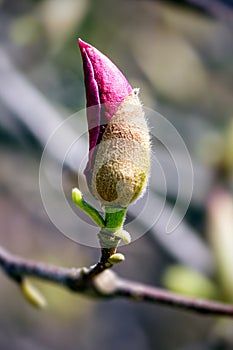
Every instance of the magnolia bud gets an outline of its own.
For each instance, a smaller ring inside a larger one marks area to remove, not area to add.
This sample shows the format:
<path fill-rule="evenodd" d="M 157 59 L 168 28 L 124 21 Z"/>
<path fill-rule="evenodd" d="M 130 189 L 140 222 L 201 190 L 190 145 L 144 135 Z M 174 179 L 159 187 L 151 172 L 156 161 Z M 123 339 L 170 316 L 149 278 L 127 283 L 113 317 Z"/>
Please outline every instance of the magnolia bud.
<path fill-rule="evenodd" d="M 148 178 L 150 163 L 150 148 L 149 133 L 142 106 L 138 97 L 138 89 L 133 89 L 120 71 L 108 58 L 95 48 L 79 39 L 79 44 L 82 56 L 86 91 L 87 105 L 87 118 L 89 130 L 89 159 L 85 171 L 87 182 L 90 190 L 95 198 L 99 200 L 102 206 L 126 207 L 140 196 L 145 188 Z"/>

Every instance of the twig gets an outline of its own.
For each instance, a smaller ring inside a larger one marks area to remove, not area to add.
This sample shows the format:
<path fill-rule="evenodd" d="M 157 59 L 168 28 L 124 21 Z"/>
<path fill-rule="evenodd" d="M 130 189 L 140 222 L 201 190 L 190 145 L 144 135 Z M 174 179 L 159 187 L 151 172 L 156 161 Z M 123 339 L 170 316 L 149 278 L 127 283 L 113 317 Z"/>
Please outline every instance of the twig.
<path fill-rule="evenodd" d="M 74 276 L 74 270 L 58 267 L 53 266 L 27 259 L 16 256 L 12 254 L 2 247 L 0 247 L 0 265 L 5 273 L 11 277 L 17 279 L 17 276 L 30 276 L 37 277 L 41 279 L 65 285 L 67 284 L 67 279 L 70 275 Z M 79 278 L 80 274 L 80 269 L 76 269 L 75 274 L 76 278 Z"/>
<path fill-rule="evenodd" d="M 106 287 L 104 291 L 95 280 L 100 277 L 96 273 L 94 277 L 91 272 L 93 268 L 70 269 L 52 266 L 15 256 L 0 246 L 0 265 L 5 273 L 14 280 L 27 276 L 31 276 L 56 283 L 65 287 L 75 292 L 79 292 L 96 297 L 102 297 L 107 299 L 112 298 L 117 298 L 121 297 L 135 301 L 143 301 L 166 305 L 171 307 L 183 309 L 199 313 L 205 315 L 233 317 L 233 305 L 182 296 L 162 289 L 149 286 L 120 278 L 112 272 L 111 274 L 112 280 L 114 280 L 112 287 L 107 291 Z"/>
<path fill-rule="evenodd" d="M 176 308 L 184 309 L 188 311 L 192 311 L 206 315 L 221 316 L 226 316 L 233 317 L 233 305 L 212 301 L 188 297 L 170 292 L 163 289 L 157 288 L 134 282 L 122 279 L 117 279 L 117 290 L 114 296 L 129 298 L 129 299 L 137 301 L 144 301 L 156 303 L 165 305 Z"/>

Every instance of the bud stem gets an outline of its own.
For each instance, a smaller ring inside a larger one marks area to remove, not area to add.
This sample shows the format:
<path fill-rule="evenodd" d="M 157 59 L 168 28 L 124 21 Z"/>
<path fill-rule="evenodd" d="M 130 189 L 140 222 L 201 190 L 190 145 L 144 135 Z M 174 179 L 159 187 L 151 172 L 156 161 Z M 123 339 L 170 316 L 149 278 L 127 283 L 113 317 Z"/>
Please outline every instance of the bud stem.
<path fill-rule="evenodd" d="M 98 236 L 101 248 L 102 253 L 101 262 L 105 264 L 106 262 L 112 264 L 109 260 L 110 257 L 116 253 L 118 244 L 122 238 L 116 236 L 115 233 L 122 229 L 126 214 L 127 208 L 107 206 L 105 208 L 105 227 L 99 232 Z"/>
<path fill-rule="evenodd" d="M 107 248 L 116 249 L 119 242 L 122 239 L 114 234 L 119 231 L 122 227 L 124 222 L 127 209 L 128 208 L 117 207 L 113 207 L 107 206 L 109 207 L 105 207 L 105 227 L 101 229 L 98 235 L 101 248 Z"/>
<path fill-rule="evenodd" d="M 102 253 L 100 264 L 98 267 L 98 269 L 101 264 L 101 268 L 111 267 L 112 263 L 107 261 L 111 256 L 116 253 L 117 247 L 121 239 L 125 241 L 129 242 L 130 238 L 127 240 L 123 238 L 122 234 L 123 230 L 122 230 L 127 210 L 127 208 L 120 207 L 106 206 L 105 209 L 105 221 L 102 217 L 99 212 L 84 200 L 82 194 L 80 190 L 75 187 L 72 191 L 72 196 L 73 202 L 93 220 L 101 229 L 98 235 L 99 240 Z M 121 234 L 116 234 L 121 232 Z"/>
<path fill-rule="evenodd" d="M 105 209 L 105 228 L 109 229 L 110 232 L 113 233 L 117 231 L 121 228 L 122 228 L 125 218 L 127 210 L 127 208 L 117 207 L 106 206 Z"/>

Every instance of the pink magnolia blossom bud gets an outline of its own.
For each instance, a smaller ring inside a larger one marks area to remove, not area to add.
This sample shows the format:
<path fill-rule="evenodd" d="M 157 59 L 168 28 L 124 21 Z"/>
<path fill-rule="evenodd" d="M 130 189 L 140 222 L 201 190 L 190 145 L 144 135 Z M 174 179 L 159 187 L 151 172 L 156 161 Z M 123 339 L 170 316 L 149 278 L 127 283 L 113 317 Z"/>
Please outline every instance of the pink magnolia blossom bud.
<path fill-rule="evenodd" d="M 126 207 L 142 193 L 146 185 L 149 171 L 150 157 L 150 146 L 148 129 L 141 103 L 138 97 L 138 89 L 133 89 L 118 68 L 104 55 L 95 48 L 79 39 L 79 46 L 82 54 L 85 84 L 87 104 L 87 117 L 89 132 L 89 159 L 85 171 L 87 182 L 90 189 L 95 198 L 99 200 L 103 206 L 115 206 Z"/>

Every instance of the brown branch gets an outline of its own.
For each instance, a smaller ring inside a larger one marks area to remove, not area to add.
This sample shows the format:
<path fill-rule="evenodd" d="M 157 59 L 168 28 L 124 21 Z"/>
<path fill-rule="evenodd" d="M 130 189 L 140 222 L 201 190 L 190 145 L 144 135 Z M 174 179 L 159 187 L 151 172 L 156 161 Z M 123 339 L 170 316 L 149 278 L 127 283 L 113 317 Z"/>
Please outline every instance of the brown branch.
<path fill-rule="evenodd" d="M 183 309 L 207 315 L 233 317 L 233 305 L 217 302 L 187 297 L 172 293 L 162 289 L 149 286 L 120 278 L 111 271 L 108 270 L 102 273 L 93 275 L 92 272 L 96 267 L 75 269 L 70 269 L 52 266 L 15 256 L 0 246 L 0 266 L 9 277 L 18 282 L 25 276 L 31 276 L 56 283 L 65 287 L 75 292 L 81 292 L 89 295 L 106 298 L 117 298 L 121 297 L 135 301 L 143 301 L 166 305 L 171 307 Z M 104 274 L 109 275 L 104 277 Z"/>
<path fill-rule="evenodd" d="M 192 311 L 203 314 L 207 315 L 220 316 L 226 316 L 233 317 L 233 305 L 212 301 L 188 297 L 170 292 L 163 289 L 153 287 L 142 284 L 135 282 L 122 279 L 117 279 L 117 286 L 116 291 L 114 296 L 118 297 L 122 297 L 129 298 L 136 301 L 144 301 L 156 303 L 165 305 L 176 308 L 184 309 L 188 311 Z"/>
<path fill-rule="evenodd" d="M 0 265 L 6 274 L 13 278 L 17 279 L 18 276 L 32 276 L 40 278 L 46 280 L 62 284 L 66 284 L 66 279 L 69 274 L 72 270 L 59 267 L 52 266 L 42 263 L 27 259 L 22 258 L 14 255 L 9 252 L 4 248 L 0 246 Z"/>

